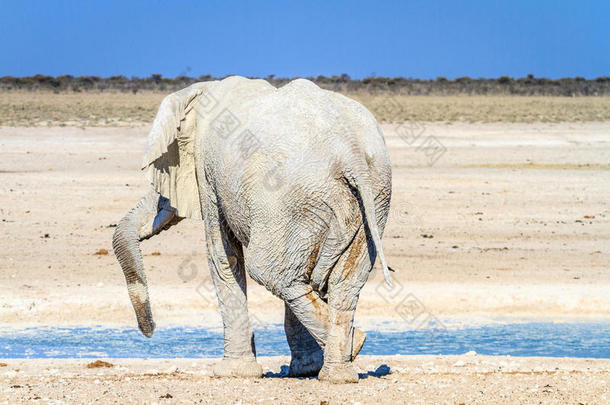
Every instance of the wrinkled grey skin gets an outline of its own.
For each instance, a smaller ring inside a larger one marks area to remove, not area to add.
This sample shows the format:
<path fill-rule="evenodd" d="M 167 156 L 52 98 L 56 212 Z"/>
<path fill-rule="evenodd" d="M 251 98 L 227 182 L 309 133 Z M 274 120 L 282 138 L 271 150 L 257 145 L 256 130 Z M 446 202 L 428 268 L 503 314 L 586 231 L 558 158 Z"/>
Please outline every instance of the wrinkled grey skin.
<path fill-rule="evenodd" d="M 220 137 L 206 125 L 196 125 L 195 164 L 205 230 L 209 266 L 217 294 L 224 326 L 224 359 L 213 369 L 216 376 L 260 377 L 263 371 L 256 361 L 253 335 L 247 308 L 246 274 L 285 301 L 285 331 L 292 355 L 290 374 L 294 376 L 319 374 L 319 378 L 335 382 L 356 382 L 359 378 L 351 362 L 363 345 L 366 335 L 353 327 L 353 318 L 359 294 L 371 271 L 377 255 L 382 254 L 380 240 L 388 215 L 391 191 L 391 166 L 382 133 L 373 116 L 358 103 L 340 95 L 320 89 L 309 81 L 300 80 L 260 97 L 232 100 L 231 110 L 259 140 L 259 148 L 244 155 L 243 144 Z M 141 331 L 150 338 L 154 328 L 139 242 L 152 236 L 182 220 L 165 198 L 152 190 L 121 220 L 114 235 L 113 246 L 126 278 L 129 293 Z"/>

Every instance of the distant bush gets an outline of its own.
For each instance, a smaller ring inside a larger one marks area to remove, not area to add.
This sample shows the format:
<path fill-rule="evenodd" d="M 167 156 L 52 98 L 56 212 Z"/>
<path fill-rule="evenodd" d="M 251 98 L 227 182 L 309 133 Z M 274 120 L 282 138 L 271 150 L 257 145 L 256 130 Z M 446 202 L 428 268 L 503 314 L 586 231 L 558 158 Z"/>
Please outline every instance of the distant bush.
<path fill-rule="evenodd" d="M 502 76 L 496 79 L 490 78 L 471 78 L 466 76 L 451 80 L 444 77 L 433 79 L 419 79 L 399 77 L 380 77 L 374 76 L 355 80 L 345 73 L 341 75 L 306 77 L 323 88 L 336 91 L 349 92 L 359 91 L 368 93 L 389 92 L 406 95 L 535 95 L 562 96 L 595 96 L 610 95 L 610 76 L 605 76 L 590 80 L 580 77 L 555 79 L 537 78 L 531 73 L 524 78 L 514 78 L 507 76 Z M 55 77 L 40 74 L 29 77 L 18 77 L 8 76 L 0 77 L 0 90 L 47 90 L 56 92 L 67 91 L 116 91 L 136 93 L 142 91 L 172 92 L 188 86 L 196 82 L 218 80 L 224 77 L 214 77 L 208 74 L 195 77 L 182 75 L 175 78 L 165 78 L 160 74 L 153 74 L 149 77 L 126 77 L 121 75 L 104 78 L 93 76 L 78 76 L 64 75 Z M 269 75 L 264 79 L 278 88 L 296 78 L 279 78 L 274 75 Z"/>

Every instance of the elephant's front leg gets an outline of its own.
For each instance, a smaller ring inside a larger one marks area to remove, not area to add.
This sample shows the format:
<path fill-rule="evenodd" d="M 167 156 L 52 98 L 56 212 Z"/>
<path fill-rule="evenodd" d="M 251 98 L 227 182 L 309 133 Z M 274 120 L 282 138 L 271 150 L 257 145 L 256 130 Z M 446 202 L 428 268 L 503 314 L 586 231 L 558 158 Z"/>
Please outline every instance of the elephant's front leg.
<path fill-rule="evenodd" d="M 256 355 L 253 332 L 248 318 L 246 279 L 241 245 L 219 221 L 217 212 L 206 213 L 206 241 L 208 253 L 208 261 L 212 279 L 214 283 L 218 299 L 224 327 L 224 357 L 213 369 L 214 376 L 222 377 L 262 377 L 262 368 L 256 361 Z"/>

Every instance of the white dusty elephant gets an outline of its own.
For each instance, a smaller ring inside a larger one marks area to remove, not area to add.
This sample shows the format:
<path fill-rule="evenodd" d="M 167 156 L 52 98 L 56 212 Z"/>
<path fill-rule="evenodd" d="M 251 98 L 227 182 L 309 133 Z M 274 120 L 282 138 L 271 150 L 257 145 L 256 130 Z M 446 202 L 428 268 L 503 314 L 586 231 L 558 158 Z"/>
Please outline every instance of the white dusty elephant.
<path fill-rule="evenodd" d="M 371 113 L 360 104 L 342 95 L 321 89 L 310 81 L 299 79 L 277 89 L 265 81 L 231 76 L 223 80 L 196 84 L 165 97 L 150 132 L 143 167 L 152 185 L 150 192 L 120 221 L 113 238 L 113 247 L 125 275 L 129 294 L 142 334 L 151 337 L 154 327 L 139 242 L 155 235 L 186 217 L 204 220 L 209 266 L 217 294 L 224 326 L 224 358 L 213 370 L 217 376 L 261 376 L 262 370 L 256 361 L 253 335 L 247 308 L 246 274 L 285 301 L 285 329 L 292 356 L 289 375 L 299 376 L 319 374 L 319 378 L 335 382 L 355 382 L 359 378 L 352 363 L 367 335 L 353 327 L 353 319 L 359 294 L 378 255 L 387 281 L 391 283 L 381 244 L 381 238 L 389 210 L 391 191 L 391 166 L 381 130 Z"/>

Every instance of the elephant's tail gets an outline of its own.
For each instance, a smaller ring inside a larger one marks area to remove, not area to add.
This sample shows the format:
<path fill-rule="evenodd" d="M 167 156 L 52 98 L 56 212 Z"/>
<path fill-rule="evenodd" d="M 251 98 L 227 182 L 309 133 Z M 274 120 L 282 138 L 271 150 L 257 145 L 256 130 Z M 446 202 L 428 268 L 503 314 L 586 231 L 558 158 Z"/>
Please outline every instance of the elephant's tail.
<path fill-rule="evenodd" d="M 364 213 L 363 213 L 375 246 L 375 248 L 379 256 L 385 280 L 388 285 L 392 287 L 392 282 L 387 263 L 383 252 L 380 234 L 377 219 L 374 199 L 370 183 L 365 177 L 357 173 L 346 171 L 345 176 L 349 183 L 357 190 L 362 202 Z"/>

